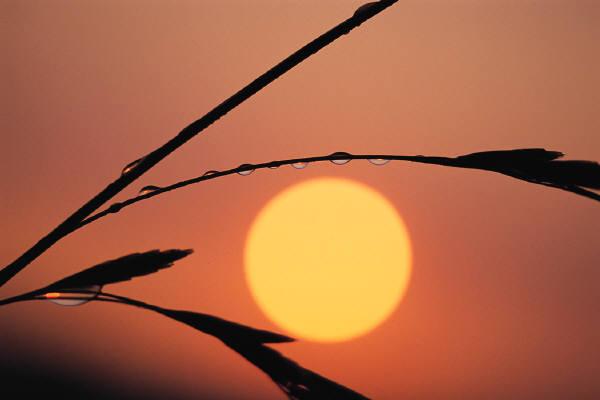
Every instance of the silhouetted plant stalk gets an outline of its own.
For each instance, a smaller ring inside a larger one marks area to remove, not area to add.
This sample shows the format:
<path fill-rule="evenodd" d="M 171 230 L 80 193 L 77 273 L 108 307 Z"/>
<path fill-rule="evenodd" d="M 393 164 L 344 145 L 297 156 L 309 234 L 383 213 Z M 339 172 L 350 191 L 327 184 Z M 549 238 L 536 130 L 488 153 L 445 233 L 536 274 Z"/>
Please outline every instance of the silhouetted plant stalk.
<path fill-rule="evenodd" d="M 136 253 L 101 263 L 36 290 L 9 298 L 0 301 L 1 306 L 27 301 L 43 300 L 66 306 L 81 305 L 91 301 L 109 302 L 127 305 L 151 311 L 184 324 L 198 331 L 215 337 L 269 376 L 278 387 L 291 399 L 334 399 L 363 400 L 367 398 L 352 390 L 303 367 L 270 347 L 266 344 L 293 342 L 293 338 L 280 334 L 254 328 L 207 314 L 184 310 L 176 310 L 162 307 L 131 298 L 102 291 L 103 286 L 151 274 L 172 266 L 177 261 L 191 254 L 191 250 L 170 249 L 165 251 L 153 250 L 142 253 Z"/>
<path fill-rule="evenodd" d="M 190 250 L 170 250 L 165 252 L 155 251 L 133 254 L 103 263 L 42 288 L 0 301 L 0 306 L 31 300 L 47 300 L 64 305 L 79 305 L 91 301 L 103 301 L 116 302 L 146 309 L 179 321 L 218 338 L 264 372 L 292 399 L 366 399 L 363 396 L 300 366 L 264 344 L 271 342 L 284 342 L 294 340 L 285 336 L 255 329 L 207 315 L 185 311 L 167 309 L 123 297 L 102 292 L 103 285 L 146 275 L 171 266 L 173 262 L 189 254 Z M 306 45 L 260 76 L 199 119 L 190 124 L 165 144 L 146 155 L 126 165 L 119 177 L 82 206 L 9 265 L 0 270 L 0 287 L 7 282 L 58 241 L 80 227 L 82 222 L 99 208 L 159 162 L 206 128 L 295 66 L 372 17 L 394 4 L 398 0 L 379 0 L 362 6 L 349 18 Z M 157 187 L 147 186 L 145 190 L 152 193 Z"/>
<path fill-rule="evenodd" d="M 95 301 L 122 304 L 151 311 L 173 320 L 180 322 L 200 332 L 213 336 L 265 373 L 291 400 L 323 400 L 328 399 L 351 400 L 368 400 L 368 398 L 353 390 L 303 367 L 266 344 L 273 343 L 287 343 L 296 340 L 279 334 L 257 329 L 206 314 L 182 310 L 174 310 L 158 306 L 127 297 L 104 292 L 94 292 L 82 290 L 69 292 L 80 296 L 69 296 L 69 300 Z M 41 293 L 37 295 L 23 295 L 0 301 L 0 305 L 6 305 L 19 302 L 30 301 L 48 301 L 49 297 Z"/>
<path fill-rule="evenodd" d="M 521 149 L 478 152 L 456 157 L 413 155 L 365 154 L 352 154 L 344 152 L 338 152 L 328 155 L 279 160 L 255 164 L 243 164 L 237 167 L 220 171 L 214 170 L 207 171 L 203 175 L 164 186 L 147 185 L 142 188 L 138 196 L 113 204 L 108 208 L 85 219 L 78 228 L 86 225 L 110 214 L 116 213 L 131 205 L 174 190 L 194 184 L 235 174 L 246 176 L 256 170 L 265 169 L 272 169 L 287 165 L 303 165 L 302 169 L 312 163 L 328 161 L 342 166 L 352 160 L 368 160 L 374 165 L 383 165 L 392 160 L 436 165 L 459 168 L 485 170 L 498 173 L 529 182 L 568 191 L 600 202 L 600 194 L 585 188 L 600 189 L 600 166 L 597 162 L 578 160 L 556 160 L 564 155 L 558 152 L 535 148 L 533 149 Z"/>
<path fill-rule="evenodd" d="M 360 6 L 352 16 L 315 39 L 298 50 L 267 71 L 217 106 L 212 110 L 180 131 L 176 136 L 160 147 L 146 155 L 127 165 L 122 175 L 86 203 L 9 265 L 0 270 L 0 287 L 58 241 L 76 229 L 83 220 L 120 192 L 143 174 L 206 128 L 295 66 L 369 19 L 378 14 L 399 0 L 381 0 Z"/>
<path fill-rule="evenodd" d="M 475 153 L 457 157 L 382 155 L 356 155 L 340 152 L 329 155 L 275 161 L 258 164 L 243 164 L 238 167 L 223 171 L 210 171 L 201 176 L 162 187 L 151 185 L 143 187 L 138 196 L 109 206 L 106 210 L 95 213 L 99 208 L 159 162 L 213 123 L 295 66 L 332 42 L 390 6 L 398 0 L 381 0 L 363 5 L 349 18 L 303 47 L 260 76 L 199 119 L 190 124 L 165 144 L 146 155 L 126 165 L 119 177 L 81 207 L 14 261 L 0 271 L 0 287 L 8 281 L 58 241 L 85 225 L 140 201 L 192 184 L 233 174 L 248 175 L 257 169 L 274 168 L 287 164 L 300 169 L 313 162 L 329 161 L 341 165 L 355 159 L 369 159 L 374 165 L 382 165 L 391 160 L 395 160 L 492 171 L 530 182 L 562 189 L 600 201 L 600 195 L 587 189 L 600 189 L 599 164 L 588 161 L 556 161 L 563 154 L 542 149 L 523 149 Z M 174 262 L 190 254 L 191 250 L 174 249 L 165 251 L 154 250 L 142 253 L 135 253 L 99 264 L 39 289 L 1 300 L 0 306 L 26 301 L 45 300 L 64 305 L 79 305 L 92 301 L 118 303 L 148 310 L 185 324 L 197 330 L 215 337 L 267 374 L 290 399 L 367 399 L 362 395 L 302 367 L 264 344 L 289 342 L 295 340 L 283 335 L 250 327 L 209 315 L 183 310 L 173 310 L 101 291 L 105 285 L 147 275 L 172 266 Z"/>

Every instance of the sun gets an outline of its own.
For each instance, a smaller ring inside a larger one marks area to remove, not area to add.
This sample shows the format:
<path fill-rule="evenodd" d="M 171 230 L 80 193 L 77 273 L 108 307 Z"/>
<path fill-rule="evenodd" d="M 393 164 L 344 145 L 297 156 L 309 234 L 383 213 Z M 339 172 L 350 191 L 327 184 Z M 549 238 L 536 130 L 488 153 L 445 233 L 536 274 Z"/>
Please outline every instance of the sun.
<path fill-rule="evenodd" d="M 352 180 L 336 178 L 316 178 L 296 184 L 282 191 L 265 204 L 251 225 L 245 245 L 245 274 L 253 297 L 266 316 L 282 329 L 295 336 L 312 341 L 331 342 L 353 339 L 369 332 L 383 322 L 394 310 L 406 291 L 411 271 L 411 248 L 408 232 L 402 219 L 392 204 L 381 194 L 369 186 Z"/>

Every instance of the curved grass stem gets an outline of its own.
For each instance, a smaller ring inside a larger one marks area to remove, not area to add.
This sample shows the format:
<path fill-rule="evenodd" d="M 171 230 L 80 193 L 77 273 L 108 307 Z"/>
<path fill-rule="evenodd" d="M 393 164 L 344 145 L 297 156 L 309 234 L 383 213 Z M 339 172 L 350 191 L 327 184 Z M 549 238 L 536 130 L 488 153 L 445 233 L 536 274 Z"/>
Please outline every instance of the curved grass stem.
<path fill-rule="evenodd" d="M 124 174 L 110 184 L 82 206 L 15 260 L 0 270 L 0 287 L 2 286 L 57 242 L 80 227 L 80 223 L 138 178 L 188 141 L 249 98 L 303 61 L 344 35 L 397 2 L 399 0 L 380 0 L 361 12 L 357 12 L 349 18 L 318 37 L 301 48 L 258 77 L 203 116 L 186 127 L 166 143 L 148 154 L 129 164 Z"/>
<path fill-rule="evenodd" d="M 171 191 L 191 185 L 226 176 L 251 171 L 301 163 L 310 163 L 340 160 L 372 160 L 376 159 L 385 160 L 390 160 L 420 163 L 459 168 L 487 170 L 509 176 L 532 183 L 568 191 L 600 202 L 600 195 L 594 192 L 575 185 L 560 185 L 549 182 L 537 181 L 505 169 L 468 165 L 457 158 L 436 156 L 410 155 L 366 154 L 350 154 L 346 153 L 342 155 L 334 153 L 330 155 L 308 157 L 280 160 L 255 164 L 243 164 L 237 167 L 221 171 L 211 171 L 202 175 L 161 187 L 153 186 L 151 190 L 121 202 L 115 203 L 106 209 L 87 218 L 77 227 L 79 228 L 104 217 L 110 214 L 118 213 L 123 209 L 137 203 Z"/>

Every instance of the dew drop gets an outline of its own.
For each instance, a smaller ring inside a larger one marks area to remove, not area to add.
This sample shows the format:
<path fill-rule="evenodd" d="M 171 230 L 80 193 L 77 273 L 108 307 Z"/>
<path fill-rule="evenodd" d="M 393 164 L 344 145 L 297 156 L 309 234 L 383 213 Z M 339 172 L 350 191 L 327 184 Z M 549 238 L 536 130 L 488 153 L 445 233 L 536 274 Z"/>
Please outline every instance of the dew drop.
<path fill-rule="evenodd" d="M 50 292 L 43 295 L 44 298 L 55 304 L 63 306 L 77 306 L 82 305 L 92 300 L 97 297 L 102 287 L 99 285 L 93 285 L 84 287 L 57 292 Z M 77 293 L 78 289 L 87 293 Z"/>
<path fill-rule="evenodd" d="M 279 168 L 280 165 L 278 163 L 277 165 L 273 165 L 268 167 L 270 169 L 275 169 Z"/>
<path fill-rule="evenodd" d="M 388 163 L 389 163 L 390 159 L 374 158 L 372 159 L 368 159 L 369 162 L 374 165 L 378 166 L 382 166 Z"/>
<path fill-rule="evenodd" d="M 153 185 L 148 185 L 143 187 L 142 187 L 139 192 L 138 195 L 144 195 L 155 191 L 161 189 L 160 187 Z"/>
<path fill-rule="evenodd" d="M 293 168 L 298 169 L 303 169 L 307 167 L 308 165 L 308 163 L 306 162 L 296 162 L 291 164 Z"/>
<path fill-rule="evenodd" d="M 364 4 L 356 9 L 355 13 L 352 15 L 355 16 L 359 15 L 365 12 L 369 9 L 377 4 L 379 2 L 375 1 L 377 2 L 371 2 Z"/>
<path fill-rule="evenodd" d="M 128 173 L 136 167 L 143 159 L 143 158 L 144 157 L 140 158 L 131 162 L 124 167 L 122 171 L 122 175 L 124 175 Z"/>
<path fill-rule="evenodd" d="M 123 207 L 124 206 L 122 202 L 115 202 L 108 207 L 107 211 L 110 212 L 115 213 L 121 210 Z"/>
<path fill-rule="evenodd" d="M 352 156 L 348 153 L 344 152 L 335 152 L 330 155 L 330 157 L 336 157 L 330 161 L 333 163 L 337 165 L 343 165 L 351 161 L 351 159 L 346 157 Z"/>
<path fill-rule="evenodd" d="M 254 173 L 254 169 L 250 169 L 246 170 L 237 172 L 239 175 L 246 176 L 250 175 L 253 171 Z M 243 164 L 238 167 L 238 168 L 249 167 L 253 166 L 250 164 Z"/>
<path fill-rule="evenodd" d="M 219 171 L 214 170 L 210 170 L 206 172 L 201 176 L 209 176 L 219 172 Z"/>

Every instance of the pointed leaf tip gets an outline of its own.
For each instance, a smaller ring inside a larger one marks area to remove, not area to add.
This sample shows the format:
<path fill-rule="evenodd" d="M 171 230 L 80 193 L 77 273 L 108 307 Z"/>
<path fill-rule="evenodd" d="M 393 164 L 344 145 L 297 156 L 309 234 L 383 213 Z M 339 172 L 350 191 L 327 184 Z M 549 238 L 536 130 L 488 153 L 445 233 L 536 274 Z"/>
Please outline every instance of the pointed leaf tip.
<path fill-rule="evenodd" d="M 226 342 L 227 345 L 269 376 L 274 383 L 285 393 L 290 400 L 320 400 L 325 399 L 348 400 L 369 400 L 365 396 L 351 389 L 301 366 L 296 362 L 268 346 L 263 344 L 256 345 L 231 342 Z"/>
<path fill-rule="evenodd" d="M 547 182 L 559 185 L 573 185 L 590 188 L 596 190 L 600 190 L 600 164 L 594 161 L 580 160 L 555 160 L 545 163 L 532 165 L 524 168 L 522 172 L 536 181 Z"/>
<path fill-rule="evenodd" d="M 129 280 L 133 278 L 151 274 L 160 270 L 171 267 L 175 262 L 187 256 L 194 251 L 191 249 L 170 249 L 165 251 L 153 250 L 141 253 L 135 253 L 101 263 L 51 284 L 42 290 L 47 292 L 50 291 L 58 291 L 66 289 L 74 289 L 96 285 L 103 286 L 107 284 L 115 283 Z"/>
<path fill-rule="evenodd" d="M 456 157 L 457 160 L 470 165 L 493 166 L 491 165 L 502 166 L 514 166 L 524 164 L 545 162 L 554 160 L 564 156 L 562 152 L 546 150 L 542 148 L 526 148 L 524 149 L 500 150 L 476 152 Z"/>
<path fill-rule="evenodd" d="M 212 315 L 183 310 L 176 310 L 161 308 L 156 311 L 168 317 L 183 323 L 202 332 L 216 337 L 224 341 L 231 341 L 247 343 L 284 343 L 296 341 L 295 339 L 285 335 L 255 328 L 220 318 Z"/>

